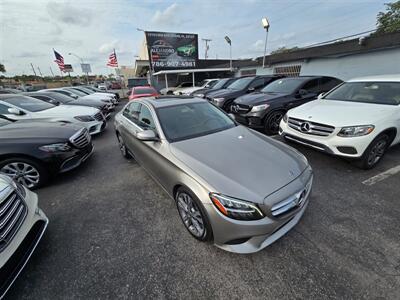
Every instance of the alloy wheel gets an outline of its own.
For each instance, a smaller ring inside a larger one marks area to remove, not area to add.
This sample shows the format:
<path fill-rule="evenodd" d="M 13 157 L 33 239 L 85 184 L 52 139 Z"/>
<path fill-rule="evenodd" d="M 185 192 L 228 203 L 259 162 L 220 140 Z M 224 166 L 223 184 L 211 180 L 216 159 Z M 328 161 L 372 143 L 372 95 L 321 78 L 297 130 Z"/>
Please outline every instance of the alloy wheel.
<path fill-rule="evenodd" d="M 28 188 L 32 188 L 38 185 L 40 181 L 40 174 L 38 170 L 33 166 L 27 163 L 23 162 L 13 162 L 5 165 L 0 169 L 0 173 L 3 173 L 11 177 Z"/>
<path fill-rule="evenodd" d="M 283 113 L 281 112 L 276 112 L 272 114 L 270 118 L 268 118 L 267 127 L 268 125 L 269 132 L 274 133 L 278 133 L 279 129 L 279 125 L 281 120 L 283 117 Z"/>
<path fill-rule="evenodd" d="M 381 140 L 379 140 L 371 149 L 368 156 L 368 160 L 367 161 L 368 165 L 375 165 L 383 156 L 385 152 L 387 144 L 387 141 L 383 139 Z"/>
<path fill-rule="evenodd" d="M 184 192 L 180 192 L 178 196 L 177 201 L 178 210 L 183 222 L 186 227 L 195 237 L 200 238 L 204 236 L 206 229 L 204 221 L 201 213 L 198 207 L 190 195 Z"/>

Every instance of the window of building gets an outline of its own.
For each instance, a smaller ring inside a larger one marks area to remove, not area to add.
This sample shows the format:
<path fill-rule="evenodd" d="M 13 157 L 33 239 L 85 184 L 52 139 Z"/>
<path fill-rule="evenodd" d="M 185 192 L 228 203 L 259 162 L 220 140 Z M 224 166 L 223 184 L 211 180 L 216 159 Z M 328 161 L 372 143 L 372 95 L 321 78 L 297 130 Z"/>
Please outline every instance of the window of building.
<path fill-rule="evenodd" d="M 296 77 L 300 75 L 301 69 L 301 65 L 291 65 L 289 66 L 285 66 L 275 67 L 274 70 L 274 75 L 280 75 L 292 77 Z"/>
<path fill-rule="evenodd" d="M 241 76 L 247 76 L 256 75 L 256 69 L 251 69 L 247 70 L 241 70 Z"/>

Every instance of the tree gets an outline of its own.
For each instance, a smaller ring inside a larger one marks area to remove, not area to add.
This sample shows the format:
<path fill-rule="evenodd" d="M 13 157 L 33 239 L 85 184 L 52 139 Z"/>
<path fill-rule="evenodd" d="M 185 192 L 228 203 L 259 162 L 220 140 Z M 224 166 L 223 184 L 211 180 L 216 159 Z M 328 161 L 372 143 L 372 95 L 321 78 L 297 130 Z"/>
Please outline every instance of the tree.
<path fill-rule="evenodd" d="M 300 49 L 297 47 L 287 48 L 283 46 L 284 47 L 279 47 L 279 48 L 271 52 L 271 54 L 287 53 L 293 51 Z"/>
<path fill-rule="evenodd" d="M 5 66 L 2 64 L 0 64 L 0 72 L 5 73 L 6 71 Z"/>
<path fill-rule="evenodd" d="M 386 3 L 386 12 L 379 12 L 377 16 L 377 33 L 389 33 L 393 32 L 400 31 L 400 0 L 399 0 L 392 3 Z"/>

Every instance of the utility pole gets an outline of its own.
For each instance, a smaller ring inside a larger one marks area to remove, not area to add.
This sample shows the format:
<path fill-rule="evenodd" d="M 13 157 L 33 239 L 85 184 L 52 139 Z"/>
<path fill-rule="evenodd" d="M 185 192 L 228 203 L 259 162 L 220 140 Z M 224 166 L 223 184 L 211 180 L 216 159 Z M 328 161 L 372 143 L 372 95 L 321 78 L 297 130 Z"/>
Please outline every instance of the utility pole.
<path fill-rule="evenodd" d="M 39 73 L 42 78 L 43 78 L 43 76 L 41 72 L 39 65 L 37 68 L 38 68 Z"/>
<path fill-rule="evenodd" d="M 208 43 L 212 41 L 213 40 L 204 38 L 202 39 L 205 43 L 205 59 L 209 58 L 208 57 L 208 53 L 209 47 Z"/>
<path fill-rule="evenodd" d="M 50 70 L 53 77 L 54 79 L 55 76 L 52 70 L 51 66 L 50 65 Z"/>
<path fill-rule="evenodd" d="M 32 63 L 31 64 L 31 65 L 33 72 L 36 78 L 37 75 L 36 72 Z"/>

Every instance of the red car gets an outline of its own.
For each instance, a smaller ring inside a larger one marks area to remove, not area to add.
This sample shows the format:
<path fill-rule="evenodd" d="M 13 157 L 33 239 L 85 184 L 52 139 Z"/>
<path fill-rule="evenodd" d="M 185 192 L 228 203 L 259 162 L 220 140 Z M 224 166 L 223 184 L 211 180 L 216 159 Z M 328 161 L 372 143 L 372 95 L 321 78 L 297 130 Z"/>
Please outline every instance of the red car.
<path fill-rule="evenodd" d="M 122 87 L 120 83 L 118 82 L 112 82 L 111 85 L 111 89 L 122 89 Z"/>
<path fill-rule="evenodd" d="M 144 97 L 152 97 L 159 96 L 159 94 L 153 87 L 149 86 L 140 86 L 136 87 L 133 87 L 130 92 L 129 95 L 129 100 L 133 100 Z"/>

